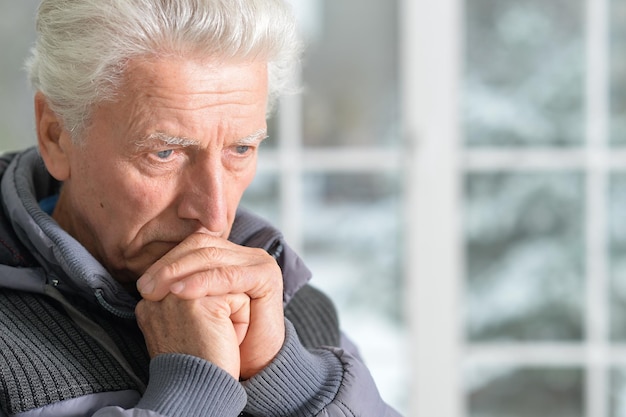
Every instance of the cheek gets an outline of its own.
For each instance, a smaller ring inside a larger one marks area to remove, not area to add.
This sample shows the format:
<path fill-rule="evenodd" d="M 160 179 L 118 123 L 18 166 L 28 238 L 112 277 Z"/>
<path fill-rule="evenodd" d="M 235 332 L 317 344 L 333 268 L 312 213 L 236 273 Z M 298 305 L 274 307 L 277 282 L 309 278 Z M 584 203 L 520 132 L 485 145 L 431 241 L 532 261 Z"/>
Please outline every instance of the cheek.
<path fill-rule="evenodd" d="M 90 167 L 84 176 L 90 180 L 84 182 L 83 191 L 90 197 L 83 199 L 90 202 L 90 207 L 105 224 L 105 227 L 110 227 L 112 231 L 120 228 L 133 229 L 133 224 L 141 222 L 143 218 L 148 216 L 148 212 L 155 204 L 154 198 L 149 186 L 135 178 L 129 171 L 118 166 L 103 165 Z"/>
<path fill-rule="evenodd" d="M 180 190 L 186 188 L 178 181 L 171 179 L 166 181 L 160 180 L 149 179 L 139 176 L 135 178 L 128 176 L 118 185 L 125 197 L 125 200 L 120 202 L 129 212 L 127 217 L 134 218 L 136 223 L 146 223 L 157 218 L 161 217 L 168 212 L 175 212 L 176 203 Z"/>
<path fill-rule="evenodd" d="M 138 181 L 127 175 L 127 177 L 123 177 L 111 184 L 107 197 L 107 203 L 111 210 L 125 216 L 128 219 L 132 219 L 136 222 L 142 219 L 148 219 L 152 217 L 157 213 L 163 210 L 163 206 L 168 204 L 166 197 L 168 193 L 160 186 L 144 181 Z"/>

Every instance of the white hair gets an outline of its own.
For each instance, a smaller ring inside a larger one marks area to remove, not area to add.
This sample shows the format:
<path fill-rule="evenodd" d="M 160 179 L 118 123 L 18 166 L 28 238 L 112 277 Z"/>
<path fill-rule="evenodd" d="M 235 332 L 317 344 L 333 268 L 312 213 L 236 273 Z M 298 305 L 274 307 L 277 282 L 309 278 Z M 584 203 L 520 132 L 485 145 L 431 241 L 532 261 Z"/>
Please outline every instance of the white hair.
<path fill-rule="evenodd" d="M 132 58 L 175 55 L 185 57 L 203 57 L 227 60 L 265 60 L 268 64 L 269 112 L 276 98 L 294 86 L 292 74 L 300 56 L 301 46 L 292 12 L 284 0 L 43 0 L 39 7 L 37 18 L 37 41 L 26 64 L 33 88 L 46 96 L 52 109 L 62 120 L 75 140 L 88 123 L 90 111 L 96 103 L 114 100 L 123 78 L 126 64 Z"/>

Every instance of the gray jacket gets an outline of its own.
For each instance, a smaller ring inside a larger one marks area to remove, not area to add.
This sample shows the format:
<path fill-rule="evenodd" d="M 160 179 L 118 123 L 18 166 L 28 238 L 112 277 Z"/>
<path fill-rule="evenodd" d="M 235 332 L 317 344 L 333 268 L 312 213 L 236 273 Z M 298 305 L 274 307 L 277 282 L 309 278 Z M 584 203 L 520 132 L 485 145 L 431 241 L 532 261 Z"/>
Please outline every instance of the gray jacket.
<path fill-rule="evenodd" d="M 383 402 L 367 369 L 340 335 L 332 303 L 322 294 L 308 285 L 310 273 L 297 256 L 283 241 L 280 233 L 262 220 L 242 210 L 238 212 L 230 238 L 235 243 L 272 250 L 280 246 L 278 261 L 283 272 L 286 325 L 286 341 L 274 361 L 258 375 L 244 382 L 239 382 L 210 362 L 189 355 L 167 354 L 150 359 L 134 316 L 135 298 L 121 287 L 97 261 L 75 240 L 60 228 L 53 219 L 40 208 L 39 201 L 58 192 L 60 185 L 49 176 L 36 150 L 31 149 L 19 154 L 4 156 L 0 161 L 2 208 L 0 212 L 0 417 L 92 416 L 96 417 L 219 416 L 398 416 L 396 412 Z"/>

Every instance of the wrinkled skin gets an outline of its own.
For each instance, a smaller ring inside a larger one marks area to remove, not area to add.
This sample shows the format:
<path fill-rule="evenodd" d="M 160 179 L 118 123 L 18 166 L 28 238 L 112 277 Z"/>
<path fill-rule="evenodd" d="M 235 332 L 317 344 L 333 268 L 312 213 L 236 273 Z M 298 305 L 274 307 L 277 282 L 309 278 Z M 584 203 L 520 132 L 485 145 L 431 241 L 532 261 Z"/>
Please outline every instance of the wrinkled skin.
<path fill-rule="evenodd" d="M 113 102 L 101 103 L 94 108 L 88 125 L 79 141 L 74 141 L 41 92 L 36 94 L 35 103 L 39 148 L 50 174 L 64 183 L 53 216 L 64 229 L 80 242 L 130 291 L 139 291 L 143 298 L 136 311 L 150 354 L 185 353 L 204 358 L 223 368 L 235 378 L 248 378 L 270 363 L 284 342 L 281 272 L 274 259 L 262 250 L 242 247 L 227 241 L 241 196 L 254 177 L 258 149 L 266 133 L 267 66 L 265 62 L 223 62 L 169 57 L 129 61 L 119 97 Z"/>

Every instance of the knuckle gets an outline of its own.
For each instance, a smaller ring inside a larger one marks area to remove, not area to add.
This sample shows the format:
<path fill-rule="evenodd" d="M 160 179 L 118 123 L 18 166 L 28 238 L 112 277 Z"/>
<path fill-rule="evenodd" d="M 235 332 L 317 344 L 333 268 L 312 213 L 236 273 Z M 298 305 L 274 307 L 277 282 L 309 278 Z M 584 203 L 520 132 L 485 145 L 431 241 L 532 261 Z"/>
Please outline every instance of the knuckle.
<path fill-rule="evenodd" d="M 214 311 L 215 316 L 220 319 L 228 319 L 230 316 L 231 312 L 230 305 L 227 300 L 223 297 L 219 297 L 216 301 L 216 307 Z"/>
<path fill-rule="evenodd" d="M 150 311 L 150 303 L 145 300 L 141 300 L 137 305 L 135 309 L 135 313 L 138 325 L 142 328 L 146 327 L 151 316 Z"/>
<path fill-rule="evenodd" d="M 211 282 L 213 279 L 213 275 L 212 271 L 204 271 L 195 275 L 195 281 L 196 281 L 195 285 L 207 292 L 211 291 L 212 284 L 211 286 Z"/>
<path fill-rule="evenodd" d="M 180 294 L 186 299 L 192 299 L 199 295 L 212 295 L 216 294 L 216 290 L 214 282 L 214 272 L 210 270 L 206 270 L 204 271 L 200 271 L 193 274 L 184 279 L 185 285 L 185 289 L 183 294 Z"/>
<path fill-rule="evenodd" d="M 231 266 L 224 268 L 223 269 L 223 275 L 225 279 L 229 282 L 234 282 L 238 281 L 243 274 L 242 273 L 244 268 L 238 265 L 231 265 Z"/>
<path fill-rule="evenodd" d="M 204 262 L 210 263 L 218 261 L 222 258 L 222 253 L 220 249 L 216 247 L 212 246 L 202 248 L 202 249 L 199 253 Z"/>
<path fill-rule="evenodd" d="M 174 261 L 164 265 L 161 270 L 162 270 L 162 275 L 166 277 L 178 277 L 182 272 L 182 266 L 180 262 Z"/>
<path fill-rule="evenodd" d="M 143 301 L 145 300 L 142 300 L 138 302 L 135 308 L 135 313 L 138 319 L 142 316 L 145 310 L 145 305 L 147 304 Z"/>

